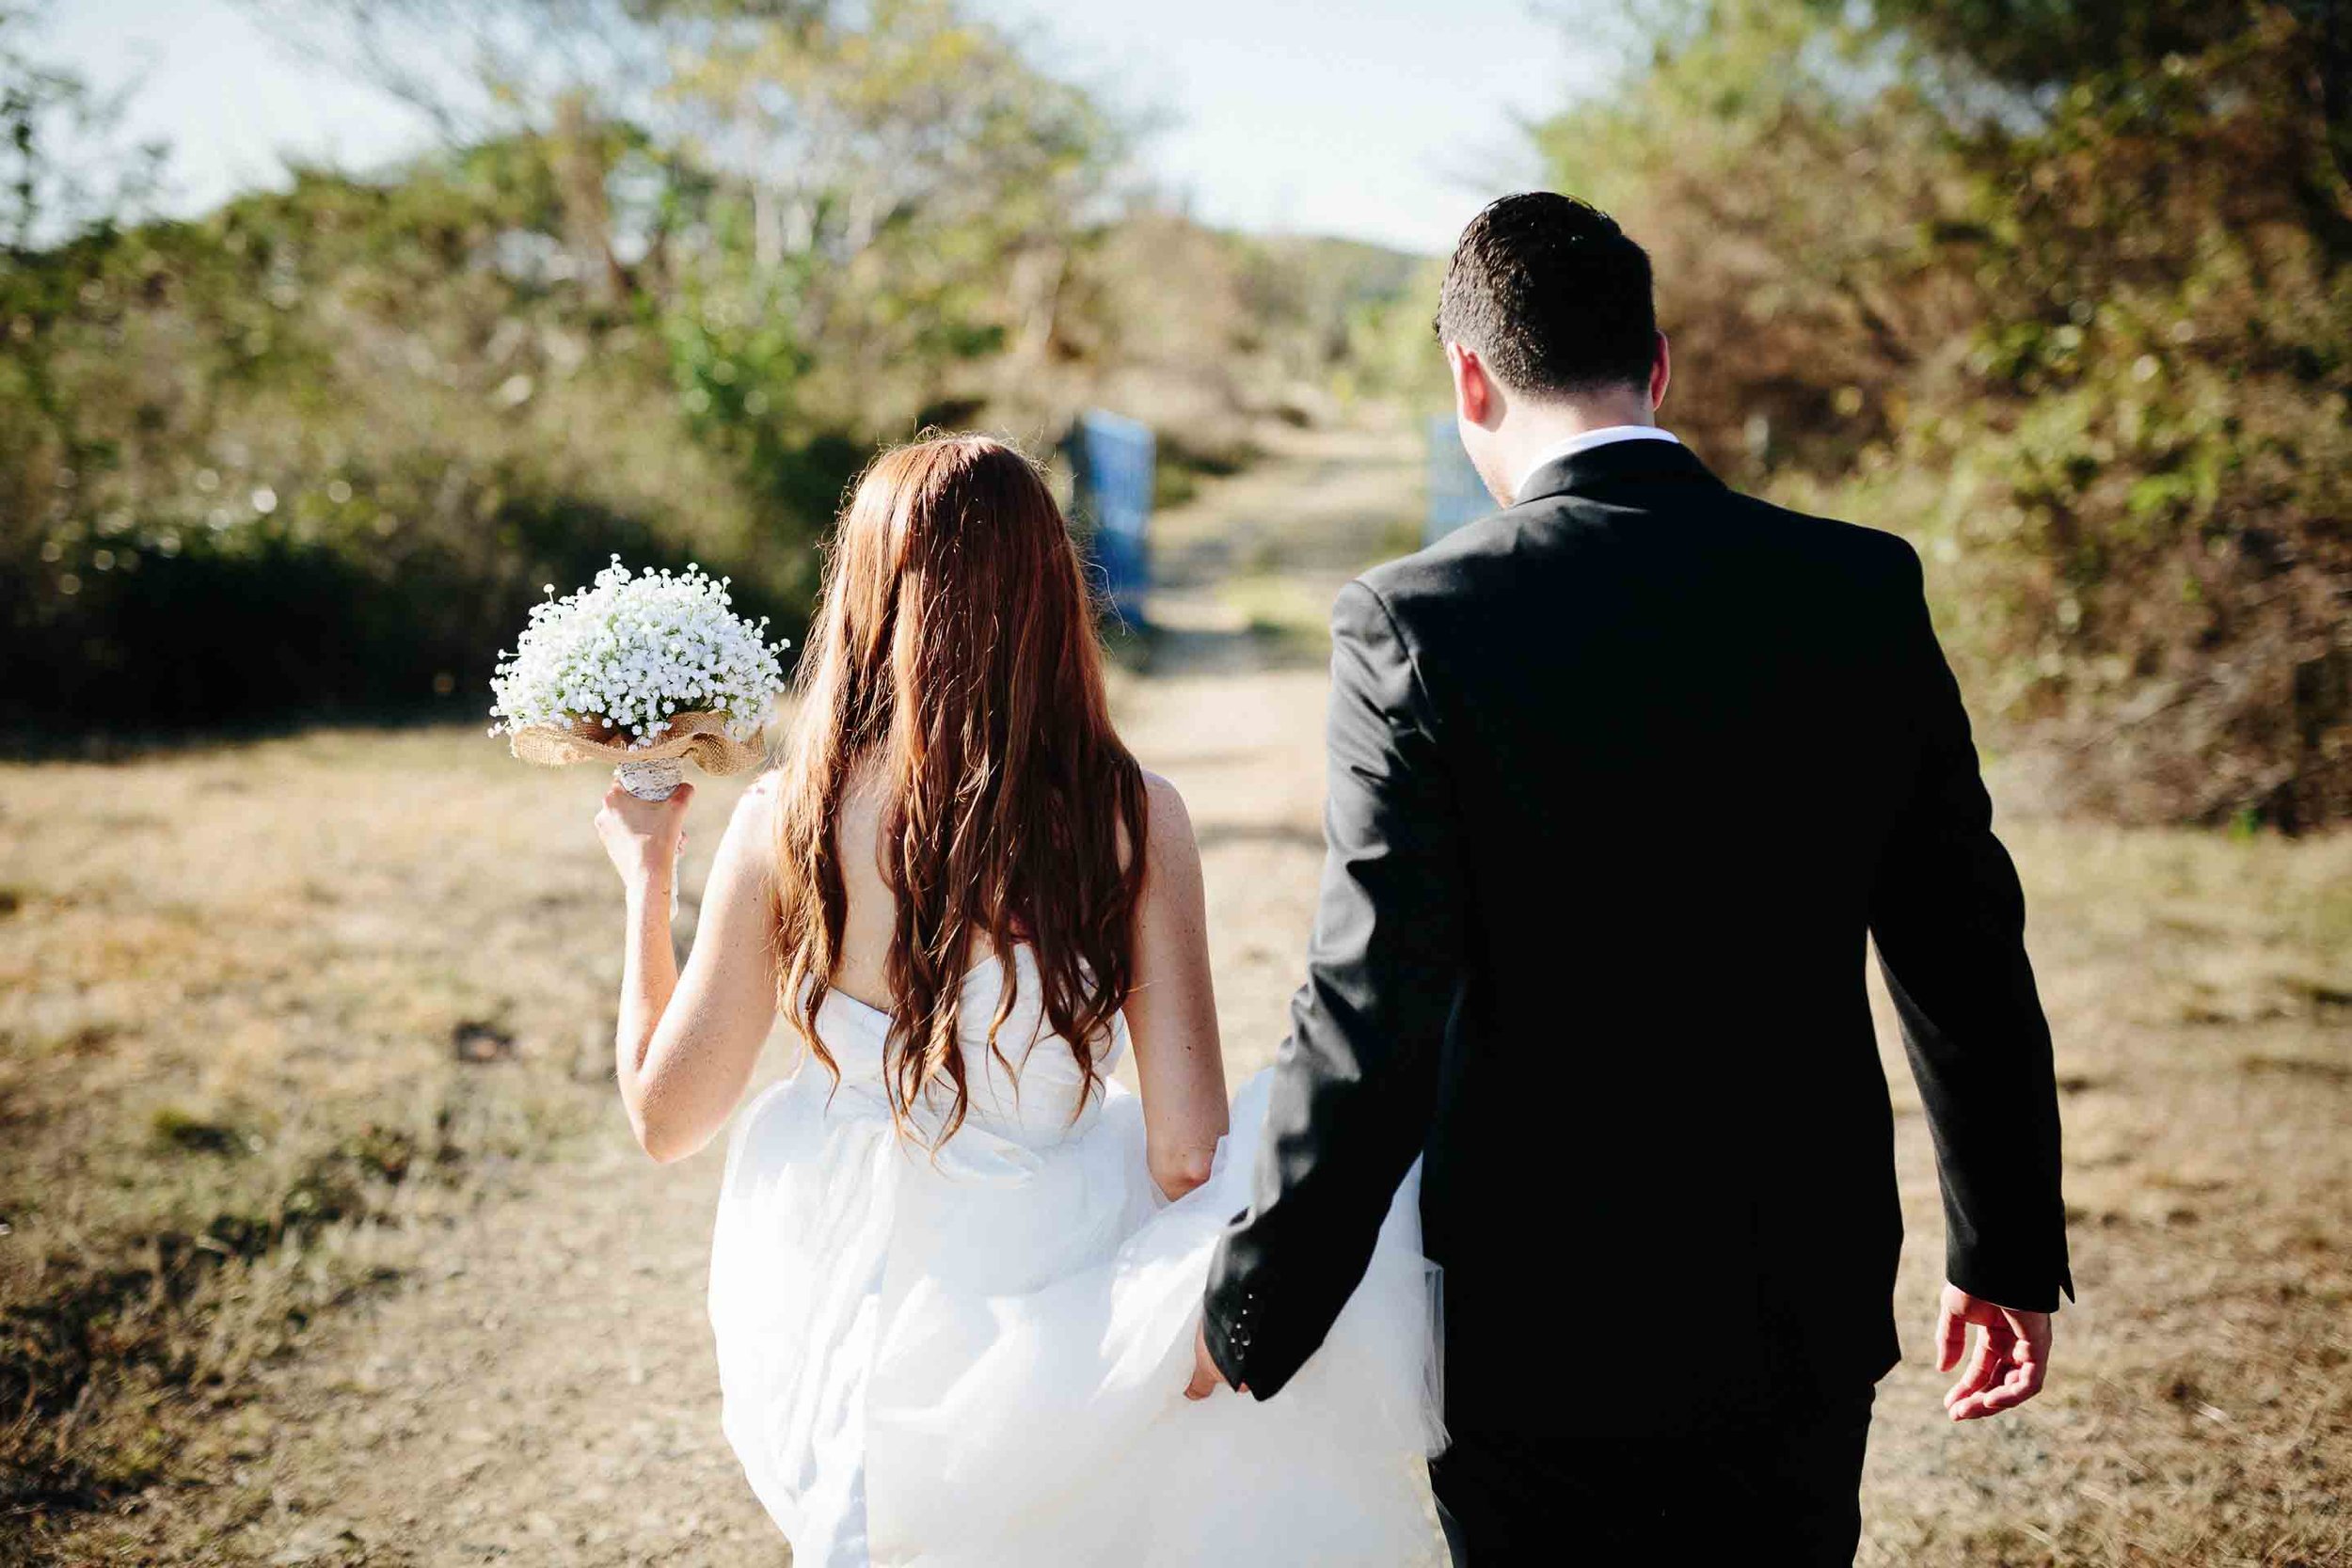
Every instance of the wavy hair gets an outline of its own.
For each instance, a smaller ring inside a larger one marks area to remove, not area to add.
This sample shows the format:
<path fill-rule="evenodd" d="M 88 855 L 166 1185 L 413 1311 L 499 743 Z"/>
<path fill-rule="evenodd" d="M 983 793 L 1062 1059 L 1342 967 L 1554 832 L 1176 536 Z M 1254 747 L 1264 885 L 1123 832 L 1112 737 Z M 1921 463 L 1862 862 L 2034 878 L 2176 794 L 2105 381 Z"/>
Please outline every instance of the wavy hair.
<path fill-rule="evenodd" d="M 1012 447 L 982 436 L 930 437 L 882 453 L 862 477 L 832 543 L 811 649 L 802 663 L 795 745 L 785 766 L 777 821 L 779 975 L 783 1008 L 830 1073 L 839 1072 L 816 1026 L 840 956 L 848 903 L 836 824 L 852 787 L 881 792 L 878 868 L 897 905 L 885 974 L 894 1005 L 882 1075 L 895 1126 L 914 1139 L 914 1107 L 944 1087 L 950 1098 L 932 1148 L 962 1124 L 971 1103 L 959 1022 L 963 980 L 979 956 L 1003 958 L 1005 984 L 987 1034 L 989 1053 L 1011 1069 L 998 1041 L 1021 984 L 1011 956 L 1025 943 L 1036 958 L 1044 1016 L 1080 1065 L 1083 1107 L 1098 1078 L 1097 1053 L 1133 986 L 1133 927 L 1144 873 L 1146 799 L 1142 771 L 1112 727 L 1087 577 L 1067 524 L 1037 466 Z"/>

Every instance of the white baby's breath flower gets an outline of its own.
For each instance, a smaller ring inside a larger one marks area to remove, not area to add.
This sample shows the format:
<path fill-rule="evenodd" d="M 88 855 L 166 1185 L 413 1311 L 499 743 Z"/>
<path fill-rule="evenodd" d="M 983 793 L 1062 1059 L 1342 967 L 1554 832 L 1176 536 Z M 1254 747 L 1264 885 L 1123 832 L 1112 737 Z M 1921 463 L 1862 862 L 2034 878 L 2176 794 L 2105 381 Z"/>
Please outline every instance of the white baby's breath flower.
<path fill-rule="evenodd" d="M 755 735 L 783 676 L 778 655 L 790 644 L 765 642 L 766 618 L 755 625 L 732 613 L 724 578 L 715 581 L 691 564 L 686 573 L 631 574 L 615 555 L 589 588 L 558 599 L 550 583 L 511 654 L 502 650 L 493 681 L 492 735 L 595 719 L 629 736 L 630 747 L 647 745 L 675 726 L 666 716 L 684 711 L 723 713 L 729 736 L 747 742 Z"/>

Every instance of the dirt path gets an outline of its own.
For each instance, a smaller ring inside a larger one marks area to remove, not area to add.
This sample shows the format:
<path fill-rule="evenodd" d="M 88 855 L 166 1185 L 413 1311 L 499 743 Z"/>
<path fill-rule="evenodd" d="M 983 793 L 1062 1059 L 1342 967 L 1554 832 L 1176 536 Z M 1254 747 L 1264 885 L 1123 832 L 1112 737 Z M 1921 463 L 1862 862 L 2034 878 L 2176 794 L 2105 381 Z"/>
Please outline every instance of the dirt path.
<path fill-rule="evenodd" d="M 301 1356 L 263 1373 L 259 1397 L 204 1440 L 227 1459 L 228 1485 L 156 1495 L 124 1519 L 95 1521 L 64 1552 L 63 1560 L 332 1564 L 736 1565 L 790 1560 L 723 1442 L 703 1294 L 721 1147 L 667 1170 L 644 1162 L 616 1114 L 582 1149 L 523 1177 L 517 1194 L 445 1234 L 425 1270 L 311 1335 Z M 1298 437 L 1261 467 L 1217 485 L 1166 519 L 1168 588 L 1153 610 L 1166 625 L 1142 674 L 1120 679 L 1121 723 L 1140 757 L 1184 790 L 1205 846 L 1223 1022 L 1235 1077 L 1270 1061 L 1303 941 L 1319 855 L 1321 669 L 1292 628 L 1238 606 L 1223 591 L 1240 561 L 1261 593 L 1323 599 L 1416 501 L 1412 467 L 1360 437 Z M 1276 547 L 1282 536 L 1317 542 L 1292 561 Z M 704 820 L 718 822 L 723 792 L 711 790 Z"/>
<path fill-rule="evenodd" d="M 1881 998 L 1909 1244 L 1897 1306 L 1913 1358 L 1882 1386 L 1865 1493 L 1865 1564 L 2351 1564 L 2352 1364 L 2352 1253 L 2343 1217 L 2352 1212 L 2352 838 L 2304 843 L 2003 820 L 2027 882 L 2032 944 L 2058 1044 L 2079 1303 L 2061 1316 L 2058 1376 L 2045 1399 L 2017 1418 L 1954 1428 L 1940 1418 L 1937 1376 L 1916 1360 L 1939 1276 L 1941 1223 L 1930 1142 Z M 602 1128 L 554 1162 L 520 1168 L 389 1291 L 331 1313 L 203 1438 L 185 1473 L 220 1479 L 150 1492 L 119 1517 L 88 1520 L 53 1561 L 185 1564 L 784 1565 L 788 1559 L 723 1443 L 703 1296 L 719 1151 L 667 1170 L 643 1160 L 610 1101 Z M 1203 839 L 1225 1048 L 1235 1079 L 1271 1060 L 1303 947 L 1320 856 L 1322 617 L 1340 579 L 1407 540 L 1419 496 L 1408 438 L 1286 435 L 1266 462 L 1160 519 L 1162 635 L 1117 692 L 1122 724 L 1138 755 L 1183 788 Z M 507 983 L 536 997 L 587 987 L 571 942 L 519 948 L 482 935 L 528 968 Z M 580 920 L 609 892 L 583 848 L 546 917 Z M 561 825 L 515 806 L 486 827 L 517 857 Z M 1565 1073 L 1546 1129 L 1572 1137 L 1582 1107 Z M 701 820 L 715 824 L 733 791 L 713 788 Z M 582 999 L 588 1033 L 608 1001 Z"/>

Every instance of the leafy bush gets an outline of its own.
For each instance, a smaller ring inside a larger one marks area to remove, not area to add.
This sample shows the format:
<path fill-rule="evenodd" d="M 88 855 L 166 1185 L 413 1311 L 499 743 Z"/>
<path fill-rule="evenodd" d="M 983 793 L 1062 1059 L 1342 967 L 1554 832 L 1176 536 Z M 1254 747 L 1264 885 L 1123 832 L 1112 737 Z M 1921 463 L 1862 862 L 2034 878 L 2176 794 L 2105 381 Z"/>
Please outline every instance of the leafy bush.
<path fill-rule="evenodd" d="M 1560 185 L 1613 205 L 1658 257 L 1663 315 L 1684 364 L 1667 415 L 1721 466 L 1799 503 L 1906 531 L 1926 548 L 1940 618 L 1994 738 L 2019 752 L 2053 805 L 2140 820 L 2264 820 L 2293 831 L 2352 817 L 2352 227 L 2314 74 L 2315 29 L 2282 8 L 2243 1 L 2190 8 L 2123 0 L 2024 8 L 1889 0 L 1875 12 L 1783 0 L 1716 0 L 1652 17 L 1650 66 L 1539 131 Z"/>
<path fill-rule="evenodd" d="M 732 577 L 742 606 L 797 640 L 817 583 L 817 547 L 851 478 L 876 446 L 935 423 L 984 423 L 1048 446 L 1078 407 L 1108 402 L 1158 426 L 1168 450 L 1212 465 L 1246 459 L 1249 422 L 1336 375 L 1347 315 L 1403 288 L 1409 260 L 1337 241 L 1247 242 L 1110 196 L 1123 133 L 1099 102 L 1030 66 L 1008 40 L 945 0 L 712 15 L 691 0 L 596 13 L 617 31 L 579 57 L 627 55 L 662 83 L 485 84 L 517 112 L 380 179 L 300 170 L 287 192 L 246 196 L 194 222 L 140 221 L 136 160 L 108 187 L 64 177 L 88 164 L 88 95 L 17 53 L 18 8 L 0 0 L 0 150 L 20 165 L 0 197 L 0 725 L 21 745 L 78 745 L 94 732 L 183 729 L 404 710 L 479 717 L 492 661 L 546 580 L 574 587 L 619 550 L 633 567 L 701 564 Z M 428 49 L 479 23 L 491 45 L 589 15 L 522 0 L 480 7 L 406 0 L 358 8 L 317 0 L 365 29 L 406 20 Z"/>

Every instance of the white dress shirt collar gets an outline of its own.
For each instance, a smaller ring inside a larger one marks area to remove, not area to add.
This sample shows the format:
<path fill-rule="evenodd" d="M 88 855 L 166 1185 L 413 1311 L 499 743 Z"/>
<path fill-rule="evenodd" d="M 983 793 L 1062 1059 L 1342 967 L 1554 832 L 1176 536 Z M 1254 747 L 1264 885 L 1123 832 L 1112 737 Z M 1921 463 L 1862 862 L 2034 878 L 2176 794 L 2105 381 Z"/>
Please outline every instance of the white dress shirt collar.
<path fill-rule="evenodd" d="M 1529 482 L 1538 470 L 1549 465 L 1598 447 L 1626 440 L 1653 439 L 1679 444 L 1678 438 L 1666 430 L 1647 425 L 1615 425 L 1581 432 L 1546 450 L 1522 473 L 1514 493 L 1515 499 L 1523 498 Z"/>

